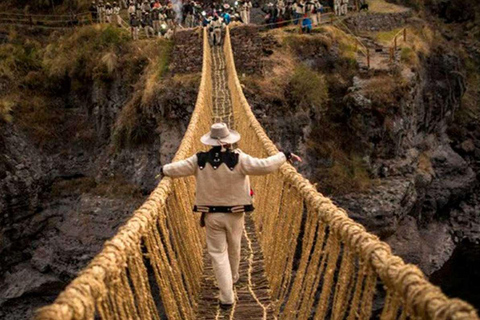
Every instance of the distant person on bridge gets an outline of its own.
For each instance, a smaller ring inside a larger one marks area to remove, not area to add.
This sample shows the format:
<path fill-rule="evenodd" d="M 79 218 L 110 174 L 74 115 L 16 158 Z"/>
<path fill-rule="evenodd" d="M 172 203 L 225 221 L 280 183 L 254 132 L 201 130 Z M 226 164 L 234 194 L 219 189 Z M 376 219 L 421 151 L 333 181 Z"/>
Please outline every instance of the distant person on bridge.
<path fill-rule="evenodd" d="M 211 20 L 209 29 L 210 31 L 211 45 L 213 46 L 217 45 L 221 45 L 222 35 L 222 29 L 224 28 L 224 24 L 222 18 L 219 18 L 216 14 Z"/>
<path fill-rule="evenodd" d="M 201 152 L 187 159 L 166 165 L 160 170 L 164 175 L 172 178 L 196 175 L 196 198 L 194 212 L 202 212 L 201 225 L 206 227 L 207 250 L 212 260 L 214 273 L 220 290 L 219 303 L 222 308 L 230 308 L 234 302 L 233 284 L 239 280 L 239 266 L 241 250 L 241 240 L 244 229 L 244 213 L 253 211 L 252 192 L 250 186 L 249 175 L 265 175 L 276 171 L 287 161 L 301 161 L 301 157 L 289 152 L 280 152 L 273 156 L 263 159 L 254 158 L 237 149 L 231 149 L 232 145 L 240 140 L 240 134 L 233 130 L 229 130 L 225 123 L 217 123 L 211 126 L 211 131 L 201 138 L 201 143 L 213 147 L 207 152 Z"/>

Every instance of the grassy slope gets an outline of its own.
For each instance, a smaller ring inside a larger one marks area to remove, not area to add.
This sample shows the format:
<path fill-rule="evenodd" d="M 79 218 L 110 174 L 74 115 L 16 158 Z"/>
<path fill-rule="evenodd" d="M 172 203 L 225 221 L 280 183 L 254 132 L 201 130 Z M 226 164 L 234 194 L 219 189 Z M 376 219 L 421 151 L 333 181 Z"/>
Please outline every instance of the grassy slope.
<path fill-rule="evenodd" d="M 161 39 L 155 40 L 131 42 L 127 33 L 115 27 L 95 25 L 79 28 L 61 35 L 54 33 L 47 38 L 22 35 L 11 29 L 8 43 L 0 45 L 0 79 L 7 88 L 0 95 L 0 121 L 13 121 L 32 134 L 35 140 L 41 145 L 54 138 L 56 133 L 52 128 L 63 121 L 63 110 L 51 104 L 55 99 L 63 96 L 72 90 L 81 93 L 91 87 L 93 82 L 106 84 L 120 77 L 125 84 L 126 91 L 133 86 L 137 95 L 141 96 L 144 103 L 152 96 L 153 84 L 158 83 L 167 70 L 172 43 Z M 141 119 L 137 117 L 130 117 L 129 121 L 118 122 L 118 130 L 124 131 L 123 140 L 129 140 L 137 134 L 134 128 L 141 128 Z"/>

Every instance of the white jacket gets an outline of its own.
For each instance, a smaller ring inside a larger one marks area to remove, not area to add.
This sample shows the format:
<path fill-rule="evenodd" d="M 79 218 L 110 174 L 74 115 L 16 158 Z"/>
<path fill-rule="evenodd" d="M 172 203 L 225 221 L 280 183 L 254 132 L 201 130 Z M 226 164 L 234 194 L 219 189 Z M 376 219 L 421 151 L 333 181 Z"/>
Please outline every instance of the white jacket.
<path fill-rule="evenodd" d="M 285 154 L 281 152 L 273 156 L 263 159 L 254 158 L 244 153 L 237 149 L 232 152 L 239 154 L 238 164 L 232 170 L 223 162 L 216 170 L 207 162 L 203 169 L 199 168 L 197 154 L 184 160 L 165 165 L 163 168 L 164 175 L 174 178 L 195 175 L 196 179 L 196 200 L 195 204 L 199 206 L 229 206 L 248 205 L 252 204 L 252 198 L 250 194 L 250 186 L 249 175 L 265 175 L 274 172 L 280 168 L 287 160 Z"/>

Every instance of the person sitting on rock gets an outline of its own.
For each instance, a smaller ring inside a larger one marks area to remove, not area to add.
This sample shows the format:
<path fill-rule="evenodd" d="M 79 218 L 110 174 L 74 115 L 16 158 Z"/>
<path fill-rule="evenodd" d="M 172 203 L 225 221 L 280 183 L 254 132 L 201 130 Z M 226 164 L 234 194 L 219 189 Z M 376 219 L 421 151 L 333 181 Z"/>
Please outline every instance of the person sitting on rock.
<path fill-rule="evenodd" d="M 206 234 L 207 250 L 211 258 L 214 272 L 220 292 L 219 299 L 220 307 L 224 309 L 230 308 L 234 302 L 233 284 L 239 280 L 239 267 L 241 248 L 241 240 L 244 228 L 244 213 L 254 211 L 250 186 L 249 175 L 265 175 L 277 171 L 285 162 L 301 161 L 301 157 L 289 152 L 281 152 L 264 159 L 255 158 L 237 149 L 232 149 L 232 145 L 240 141 L 240 134 L 234 130 L 230 130 L 225 123 L 216 123 L 211 126 L 211 131 L 203 136 L 200 141 L 204 144 L 213 147 L 207 152 L 201 152 L 184 160 L 165 165 L 160 169 L 164 176 L 175 178 L 195 175 L 196 181 L 196 197 L 194 211 L 202 213 L 201 220 L 201 225 L 206 227 Z"/>
<path fill-rule="evenodd" d="M 312 22 L 310 18 L 309 18 L 307 14 L 305 14 L 303 19 L 302 22 L 302 33 L 311 33 L 312 27 Z"/>

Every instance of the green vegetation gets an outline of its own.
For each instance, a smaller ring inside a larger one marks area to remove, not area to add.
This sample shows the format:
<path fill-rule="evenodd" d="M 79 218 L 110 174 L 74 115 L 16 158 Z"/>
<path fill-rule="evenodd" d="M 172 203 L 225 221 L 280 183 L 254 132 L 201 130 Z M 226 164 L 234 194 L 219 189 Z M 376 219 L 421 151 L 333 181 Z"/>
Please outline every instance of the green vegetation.
<path fill-rule="evenodd" d="M 477 70 L 480 70 L 480 63 L 478 63 L 471 58 L 465 57 L 466 79 L 466 91 L 462 99 L 461 108 L 455 113 L 455 122 L 459 125 L 457 129 L 463 132 L 456 132 L 456 135 L 460 137 L 465 136 L 465 130 L 471 130 L 473 125 L 475 128 L 480 118 L 480 75 Z"/>
<path fill-rule="evenodd" d="M 369 11 L 373 13 L 398 13 L 406 11 L 408 9 L 405 7 L 401 6 L 388 2 L 384 0 L 370 0 L 369 2 L 368 0 L 369 7 Z M 420 0 L 410 0 L 413 2 L 411 3 L 416 2 L 422 1 Z"/>
<path fill-rule="evenodd" d="M 0 100 L 0 121 L 10 122 L 12 119 L 11 113 L 13 105 L 13 102 L 9 100 L 5 99 L 1 99 L 3 100 Z"/>
<path fill-rule="evenodd" d="M 295 70 L 290 82 L 291 88 L 290 92 L 297 107 L 305 111 L 312 110 L 317 116 L 323 114 L 326 108 L 328 100 L 328 91 L 326 82 L 324 76 L 301 64 Z"/>
<path fill-rule="evenodd" d="M 80 28 L 75 33 L 62 37 L 57 41 L 47 46 L 44 57 L 43 62 L 47 76 L 60 78 L 67 74 L 71 78 L 80 79 L 108 79 L 116 68 L 118 63 L 118 55 L 127 54 L 128 50 L 129 37 L 127 31 L 111 26 L 94 25 Z"/>
<path fill-rule="evenodd" d="M 413 66 L 418 64 L 419 63 L 417 54 L 414 51 L 414 50 L 408 47 L 405 47 L 401 49 L 400 58 L 401 62 L 405 63 L 405 64 Z"/>

